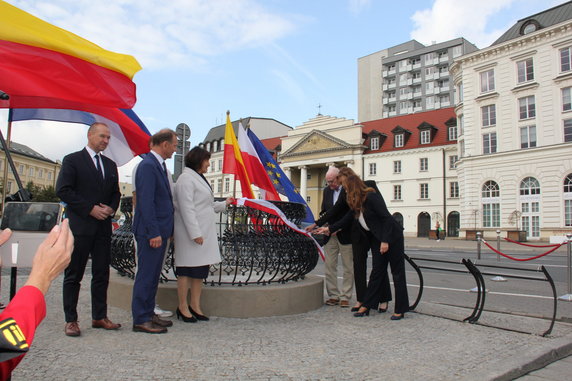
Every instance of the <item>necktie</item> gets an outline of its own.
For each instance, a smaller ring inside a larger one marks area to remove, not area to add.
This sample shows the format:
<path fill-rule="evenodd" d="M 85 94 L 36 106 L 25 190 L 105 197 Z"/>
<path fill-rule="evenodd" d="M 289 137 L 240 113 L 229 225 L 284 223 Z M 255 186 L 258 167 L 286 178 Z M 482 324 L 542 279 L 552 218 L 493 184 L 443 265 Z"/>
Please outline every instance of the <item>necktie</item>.
<path fill-rule="evenodd" d="M 97 154 L 95 155 L 96 163 L 96 167 L 102 179 L 104 178 L 103 170 L 102 169 L 99 155 Z"/>
<path fill-rule="evenodd" d="M 168 174 L 165 162 L 163 161 L 162 165 L 163 167 L 164 173 L 167 183 L 167 184 L 169 188 L 169 195 L 172 197 L 170 186 L 168 175 Z"/>

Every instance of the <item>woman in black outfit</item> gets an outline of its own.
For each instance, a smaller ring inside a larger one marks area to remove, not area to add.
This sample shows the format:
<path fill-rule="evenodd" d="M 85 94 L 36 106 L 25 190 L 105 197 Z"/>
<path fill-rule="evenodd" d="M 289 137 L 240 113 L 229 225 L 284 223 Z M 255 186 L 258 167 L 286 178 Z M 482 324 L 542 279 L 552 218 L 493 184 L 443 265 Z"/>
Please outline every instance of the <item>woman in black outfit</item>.
<path fill-rule="evenodd" d="M 348 219 L 353 218 L 360 225 L 368 239 L 372 253 L 372 270 L 363 303 L 354 316 L 359 317 L 369 314 L 370 308 L 377 308 L 380 301 L 380 297 L 383 284 L 387 282 L 387 265 L 390 264 L 395 288 L 395 304 L 394 313 L 391 317 L 392 320 L 400 320 L 409 309 L 409 305 L 406 280 L 404 256 L 404 245 L 403 228 L 390 214 L 380 193 L 375 192 L 373 188 L 369 187 L 355 174 L 347 174 L 341 169 L 339 179 L 346 192 L 346 200 L 350 211 L 343 220 L 329 227 L 318 229 L 324 233 L 335 230 L 348 223 Z"/>

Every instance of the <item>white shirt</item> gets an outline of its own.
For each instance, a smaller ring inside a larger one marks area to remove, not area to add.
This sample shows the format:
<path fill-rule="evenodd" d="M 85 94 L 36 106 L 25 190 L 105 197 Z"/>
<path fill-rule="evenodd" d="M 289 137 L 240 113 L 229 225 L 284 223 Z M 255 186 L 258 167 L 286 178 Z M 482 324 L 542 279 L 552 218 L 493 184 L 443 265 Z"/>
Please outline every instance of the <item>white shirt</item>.
<path fill-rule="evenodd" d="M 104 179 L 105 177 L 105 171 L 102 158 L 100 153 L 97 153 L 88 146 L 85 147 L 90 156 L 95 167 L 97 170 L 98 164 L 97 166 L 97 161 L 95 157 L 97 155 L 99 158 L 101 169 Z"/>
<path fill-rule="evenodd" d="M 342 188 L 341 184 L 335 191 L 334 189 L 333 196 L 333 205 L 335 205 L 338 199 L 342 189 Z"/>
<path fill-rule="evenodd" d="M 369 227 L 367 225 L 362 212 L 360 212 L 358 219 L 360 224 L 366 231 L 370 231 Z"/>

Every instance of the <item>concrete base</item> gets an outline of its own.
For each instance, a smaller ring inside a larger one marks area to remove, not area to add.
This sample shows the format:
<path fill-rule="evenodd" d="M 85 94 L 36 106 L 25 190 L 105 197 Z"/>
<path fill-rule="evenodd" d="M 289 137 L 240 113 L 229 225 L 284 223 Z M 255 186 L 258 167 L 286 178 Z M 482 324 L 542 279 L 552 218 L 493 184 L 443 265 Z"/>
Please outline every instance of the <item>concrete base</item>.
<path fill-rule="evenodd" d="M 203 285 L 203 291 L 201 297 L 201 306 L 204 313 L 208 316 L 230 317 L 237 318 L 261 317 L 298 314 L 317 309 L 323 306 L 323 279 L 317 276 L 307 275 L 304 280 L 288 282 L 283 284 L 236 286 L 217 286 Z M 108 294 L 108 304 L 126 310 L 131 310 L 131 303 L 133 280 L 111 273 Z M 160 283 L 157 295 L 157 303 L 164 309 L 174 311 L 178 305 L 176 282 Z"/>

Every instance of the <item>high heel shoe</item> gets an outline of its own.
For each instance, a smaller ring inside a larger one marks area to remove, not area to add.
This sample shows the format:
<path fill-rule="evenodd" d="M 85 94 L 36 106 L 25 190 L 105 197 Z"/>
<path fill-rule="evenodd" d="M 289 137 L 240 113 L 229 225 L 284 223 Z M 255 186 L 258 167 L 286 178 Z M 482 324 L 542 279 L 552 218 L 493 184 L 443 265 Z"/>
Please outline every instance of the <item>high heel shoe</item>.
<path fill-rule="evenodd" d="M 356 312 L 359 311 L 359 310 L 362 306 L 362 304 L 358 305 L 360 306 L 356 306 L 352 307 L 350 311 L 352 312 Z"/>
<path fill-rule="evenodd" d="M 404 313 L 400 313 L 402 314 L 393 314 L 390 319 L 393 320 L 400 320 L 404 318 Z"/>
<path fill-rule="evenodd" d="M 176 310 L 177 321 L 178 320 L 182 319 L 184 323 L 196 323 L 197 321 L 197 320 L 194 316 L 188 317 L 184 315 L 183 315 L 179 309 L 178 307 Z"/>
<path fill-rule="evenodd" d="M 378 305 L 378 313 L 383 313 L 387 312 L 388 307 L 387 309 L 387 303 L 384 303 L 386 306 L 385 308 L 379 307 Z M 380 303 L 380 305 L 383 304 L 383 303 Z"/>
<path fill-rule="evenodd" d="M 360 312 L 359 310 L 353 314 L 354 317 L 358 317 L 369 316 L 370 309 L 368 308 L 364 309 L 366 310 Z M 366 308 L 364 307 L 360 307 L 360 309 L 362 308 Z"/>
<path fill-rule="evenodd" d="M 209 317 L 200 314 L 196 312 L 189 306 L 189 310 L 192 315 L 198 320 L 203 321 L 208 321 L 210 320 Z"/>

